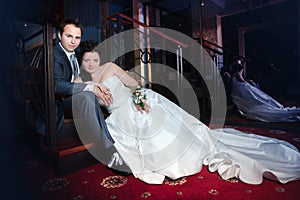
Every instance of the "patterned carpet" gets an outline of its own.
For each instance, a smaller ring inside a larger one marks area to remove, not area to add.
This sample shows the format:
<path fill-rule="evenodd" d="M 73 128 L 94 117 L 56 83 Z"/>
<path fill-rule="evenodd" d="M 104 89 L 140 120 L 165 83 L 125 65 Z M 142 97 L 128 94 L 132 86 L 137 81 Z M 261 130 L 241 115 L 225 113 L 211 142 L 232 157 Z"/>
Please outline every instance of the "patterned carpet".
<path fill-rule="evenodd" d="M 88 200 L 99 199 L 127 199 L 131 200 L 136 199 L 237 199 L 297 199 L 300 195 L 300 180 L 285 184 L 281 184 L 265 179 L 261 185 L 249 185 L 241 182 L 236 179 L 232 179 L 227 181 L 223 180 L 215 173 L 210 173 L 205 166 L 200 173 L 173 181 L 166 179 L 162 185 L 149 185 L 136 179 L 132 176 L 120 176 L 114 173 L 101 164 L 97 164 L 60 178 L 53 169 L 41 161 L 42 156 L 36 148 L 38 142 L 31 138 L 22 136 L 23 137 L 1 139 L 1 173 L 1 199 L 36 199 L 41 200 L 64 199 L 79 200 L 84 199 Z M 228 126 L 250 133 L 254 133 L 286 140 L 293 144 L 300 150 L 300 134 L 293 132 L 277 129 L 268 129 Z"/>

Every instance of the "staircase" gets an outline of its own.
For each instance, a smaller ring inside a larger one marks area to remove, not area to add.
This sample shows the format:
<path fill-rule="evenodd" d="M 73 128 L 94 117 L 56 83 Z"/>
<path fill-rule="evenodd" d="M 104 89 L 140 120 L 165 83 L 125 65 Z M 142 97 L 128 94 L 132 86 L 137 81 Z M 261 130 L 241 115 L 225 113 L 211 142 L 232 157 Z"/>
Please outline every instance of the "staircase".
<path fill-rule="evenodd" d="M 35 134 L 40 142 L 40 150 L 43 156 L 44 161 L 52 166 L 57 171 L 59 175 L 65 175 L 93 164 L 100 163 L 88 152 L 88 150 L 96 147 L 94 143 L 83 144 L 78 136 L 74 123 L 72 119 L 65 119 L 63 127 L 60 133 L 56 135 L 55 112 L 54 84 L 52 64 L 53 60 L 52 49 L 55 38 L 53 29 L 51 24 L 47 24 L 43 26 L 44 30 L 39 32 L 43 40 L 35 42 L 24 51 L 19 57 L 27 59 L 21 59 L 20 66 L 15 67 L 14 72 L 15 81 L 14 90 L 14 98 L 24 106 L 25 114 L 25 120 L 30 126 L 35 127 L 39 116 L 45 119 L 49 128 L 46 128 L 46 135 Z M 31 38 L 27 38 L 28 43 L 32 42 Z M 38 34 L 34 33 L 34 37 L 36 38 Z"/>
<path fill-rule="evenodd" d="M 63 126 L 62 131 L 56 138 L 56 143 L 54 147 L 49 147 L 45 141 L 45 137 L 40 137 L 40 143 L 41 151 L 47 156 L 45 161 L 53 166 L 57 171 L 59 175 L 65 175 L 95 164 L 100 162 L 90 154 L 88 150 L 95 148 L 95 143 L 91 142 L 92 143 L 83 144 L 77 134 L 75 126 L 72 120 L 66 119 Z"/>

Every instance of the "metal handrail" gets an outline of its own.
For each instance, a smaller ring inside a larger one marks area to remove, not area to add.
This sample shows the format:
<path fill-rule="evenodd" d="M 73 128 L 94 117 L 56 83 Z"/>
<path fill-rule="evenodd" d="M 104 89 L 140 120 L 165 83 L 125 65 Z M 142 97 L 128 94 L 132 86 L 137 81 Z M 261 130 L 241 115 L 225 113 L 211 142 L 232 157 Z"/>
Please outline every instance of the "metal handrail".
<path fill-rule="evenodd" d="M 209 50 L 214 52 L 212 53 L 219 55 L 223 55 L 225 51 L 226 52 L 242 60 L 246 61 L 250 60 L 248 58 L 241 56 L 236 53 L 229 50 L 210 41 L 203 39 L 202 38 L 203 43 L 203 47 Z M 213 46 L 213 47 L 205 45 L 205 43 L 207 43 Z M 221 50 L 221 51 L 219 50 L 220 48 Z"/>
<path fill-rule="evenodd" d="M 120 13 L 117 13 L 113 14 L 106 19 L 111 20 L 115 20 L 119 17 L 121 17 L 131 22 L 132 23 L 139 25 L 153 32 L 162 37 L 179 45 L 182 47 L 187 48 L 188 46 L 188 44 L 182 42 L 163 33 L 139 21 L 124 14 Z"/>

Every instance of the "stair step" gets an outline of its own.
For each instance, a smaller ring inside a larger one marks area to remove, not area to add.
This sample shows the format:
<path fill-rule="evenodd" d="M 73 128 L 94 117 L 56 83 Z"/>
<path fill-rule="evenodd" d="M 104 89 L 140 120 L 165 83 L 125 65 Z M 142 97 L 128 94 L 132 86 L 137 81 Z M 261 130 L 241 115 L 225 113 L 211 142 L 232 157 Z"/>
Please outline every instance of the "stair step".
<path fill-rule="evenodd" d="M 57 171 L 60 176 L 64 176 L 77 171 L 86 167 L 99 163 L 99 162 L 94 156 L 90 154 L 89 149 L 95 148 L 96 144 L 93 142 L 91 142 L 83 145 L 79 137 L 67 138 L 69 139 L 58 140 L 55 148 L 41 148 L 47 156 L 45 157 L 46 161 L 50 163 Z"/>
<path fill-rule="evenodd" d="M 55 156 L 62 157 L 66 156 L 90 149 L 96 146 L 94 142 L 86 143 L 88 144 L 83 144 L 79 137 L 72 137 L 74 138 L 70 138 L 61 140 L 57 140 L 57 142 L 56 147 L 52 148 L 47 148 L 45 147 L 41 148 L 45 151 L 47 151 L 51 154 Z"/>
<path fill-rule="evenodd" d="M 62 157 L 67 156 L 73 154 L 75 154 L 79 152 L 85 151 L 94 147 L 95 147 L 95 143 L 91 142 L 93 143 L 84 144 L 86 145 L 81 144 L 81 145 L 65 149 L 59 150 L 58 148 L 57 152 L 59 157 Z"/>

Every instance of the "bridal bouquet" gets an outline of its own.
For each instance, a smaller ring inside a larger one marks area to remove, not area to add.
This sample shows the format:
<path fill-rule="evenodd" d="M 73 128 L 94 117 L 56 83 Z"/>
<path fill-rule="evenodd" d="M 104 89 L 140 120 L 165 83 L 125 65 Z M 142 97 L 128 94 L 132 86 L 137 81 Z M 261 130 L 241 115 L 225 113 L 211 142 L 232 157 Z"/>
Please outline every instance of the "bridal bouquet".
<path fill-rule="evenodd" d="M 145 105 L 145 103 L 147 99 L 145 94 L 144 93 L 144 92 L 140 86 L 138 86 L 134 91 L 132 94 L 133 102 L 134 104 L 139 105 L 144 111 Z"/>

